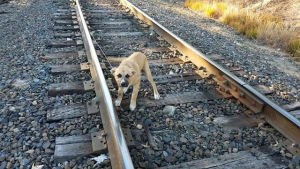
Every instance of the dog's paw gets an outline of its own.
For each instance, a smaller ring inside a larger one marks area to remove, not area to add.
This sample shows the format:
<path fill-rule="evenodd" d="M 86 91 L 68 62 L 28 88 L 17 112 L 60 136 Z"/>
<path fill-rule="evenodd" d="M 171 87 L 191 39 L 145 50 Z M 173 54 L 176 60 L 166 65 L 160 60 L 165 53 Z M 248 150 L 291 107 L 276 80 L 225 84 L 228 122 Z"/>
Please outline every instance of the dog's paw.
<path fill-rule="evenodd" d="M 154 97 L 157 101 L 160 97 L 159 93 L 155 93 L 157 94 L 154 94 Z"/>
<path fill-rule="evenodd" d="M 127 91 L 129 89 L 127 88 L 129 87 L 124 87 L 123 90 L 124 95 Z"/>
<path fill-rule="evenodd" d="M 130 104 L 130 110 L 133 111 L 135 110 L 136 106 L 135 104 Z"/>
<path fill-rule="evenodd" d="M 121 101 L 119 100 L 115 100 L 115 106 L 120 106 Z"/>

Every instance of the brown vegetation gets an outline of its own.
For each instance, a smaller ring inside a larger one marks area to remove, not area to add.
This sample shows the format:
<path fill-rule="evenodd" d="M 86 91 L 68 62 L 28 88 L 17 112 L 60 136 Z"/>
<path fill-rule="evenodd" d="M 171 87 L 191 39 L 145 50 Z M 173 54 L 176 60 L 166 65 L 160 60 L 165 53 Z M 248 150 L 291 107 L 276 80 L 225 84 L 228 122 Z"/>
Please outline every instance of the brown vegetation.
<path fill-rule="evenodd" d="M 270 7 L 267 9 L 274 9 L 274 11 L 263 10 L 265 6 L 271 5 L 269 4 L 275 0 L 265 0 L 260 3 L 253 3 L 257 1 L 253 0 L 251 5 L 250 1 L 243 0 L 238 3 L 231 2 L 230 0 L 218 0 L 214 1 L 210 0 L 185 0 L 185 6 L 193 10 L 201 12 L 205 14 L 206 16 L 215 18 L 216 19 L 235 28 L 240 33 L 244 35 L 249 38 L 260 40 L 275 47 L 278 47 L 283 49 L 290 53 L 295 57 L 300 57 L 300 29 L 294 24 L 293 20 L 290 20 L 279 11 L 277 15 L 275 8 Z"/>

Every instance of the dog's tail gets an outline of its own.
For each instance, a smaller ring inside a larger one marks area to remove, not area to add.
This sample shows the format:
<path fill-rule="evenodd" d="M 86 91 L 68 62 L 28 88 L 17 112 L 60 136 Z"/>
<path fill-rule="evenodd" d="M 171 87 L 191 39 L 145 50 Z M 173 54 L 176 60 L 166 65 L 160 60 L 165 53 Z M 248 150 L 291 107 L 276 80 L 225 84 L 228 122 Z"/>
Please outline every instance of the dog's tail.
<path fill-rule="evenodd" d="M 126 57 L 122 57 L 118 58 L 114 57 L 108 57 L 108 60 L 111 62 L 121 62 L 126 59 L 128 59 Z"/>

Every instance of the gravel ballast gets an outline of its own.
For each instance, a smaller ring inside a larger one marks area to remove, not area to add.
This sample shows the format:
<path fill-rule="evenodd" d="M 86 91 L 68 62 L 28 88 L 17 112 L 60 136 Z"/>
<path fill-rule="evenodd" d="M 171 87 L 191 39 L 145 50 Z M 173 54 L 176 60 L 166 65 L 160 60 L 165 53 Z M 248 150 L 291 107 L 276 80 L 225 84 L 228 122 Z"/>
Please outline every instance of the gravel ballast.
<path fill-rule="evenodd" d="M 96 115 L 73 119 L 68 119 L 58 122 L 46 123 L 46 112 L 56 107 L 79 103 L 85 103 L 95 97 L 94 92 L 89 92 L 83 95 L 70 95 L 51 97 L 47 94 L 49 85 L 55 83 L 89 80 L 90 76 L 89 72 L 78 72 L 62 75 L 52 75 L 50 72 L 50 65 L 61 64 L 75 64 L 86 62 L 86 58 L 70 58 L 47 60 L 43 58 L 45 54 L 59 52 L 76 52 L 77 48 L 48 48 L 47 45 L 53 37 L 53 33 L 52 29 L 54 25 L 53 14 L 58 8 L 58 4 L 53 3 L 53 1 L 33 0 L 16 0 L 4 4 L 0 4 L 0 57 L 0 142 L 0 169 L 9 168 L 32 168 L 33 165 L 38 166 L 42 165 L 44 169 L 47 168 L 76 168 L 93 167 L 95 163 L 90 157 L 78 158 L 62 163 L 55 163 L 53 158 L 55 146 L 55 138 L 58 137 L 89 134 L 89 133 L 99 131 L 102 127 L 100 116 Z"/>
<path fill-rule="evenodd" d="M 59 5 L 51 1 L 33 0 L 17 0 L 0 6 L 0 11 L 8 12 L 0 15 L 1 38 L 0 43 L 0 94 L 1 98 L 0 103 L 0 168 L 31 168 L 33 164 L 37 166 L 42 165 L 46 168 L 93 168 L 95 162 L 91 160 L 92 156 L 82 157 L 60 163 L 54 163 L 55 137 L 89 134 L 103 129 L 101 120 L 99 115 L 87 116 L 72 119 L 68 119 L 50 123 L 46 122 L 46 113 L 53 108 L 78 103 L 85 103 L 95 97 L 94 92 L 89 92 L 82 95 L 77 94 L 52 97 L 47 96 L 48 87 L 50 84 L 76 81 L 89 80 L 90 76 L 89 72 L 76 72 L 59 75 L 51 75 L 49 66 L 53 64 L 75 64 L 86 62 L 86 58 L 70 58 L 47 60 L 42 58 L 47 53 L 72 51 L 76 53 L 77 48 L 48 48 L 47 44 L 53 37 L 52 29 L 55 21 L 51 16 L 55 13 Z M 278 149 L 276 144 L 284 139 L 281 134 L 273 130 L 270 126 L 246 128 L 237 130 L 225 131 L 214 119 L 221 116 L 228 116 L 236 114 L 242 114 L 246 109 L 242 104 L 234 99 L 215 99 L 217 100 L 182 104 L 152 107 L 147 108 L 139 107 L 133 112 L 123 111 L 118 114 L 122 127 L 131 128 L 136 142 L 136 148 L 129 150 L 136 168 L 155 168 L 204 158 L 217 157 L 225 153 L 235 153 L 240 151 L 249 150 L 259 158 L 259 154 L 256 149 L 265 148 L 271 149 L 276 153 L 280 152 L 283 156 L 283 160 L 289 161 L 293 156 L 283 149 Z M 186 92 L 209 91 L 214 90 L 216 83 L 210 79 L 201 79 L 174 83 L 157 85 L 161 94 L 170 94 Z M 151 66 L 153 75 L 188 72 L 195 68 L 190 64 L 165 66 Z M 139 127 L 146 121 L 155 141 L 159 146 L 159 150 L 154 150 L 149 147 L 149 143 L 143 127 Z M 142 83 L 139 95 L 153 98 L 151 86 Z M 153 59 L 159 59 L 163 57 L 175 57 L 179 54 L 166 53 L 161 56 L 157 54 L 146 54 Z M 94 167 L 110 168 L 110 161 L 106 160 L 102 166 Z M 228 63 L 233 63 L 228 55 Z M 284 102 L 288 102 L 280 97 L 277 97 Z M 162 42 L 161 46 L 169 46 Z M 113 99 L 117 91 L 113 91 Z M 146 5 L 152 1 L 142 3 Z M 116 46 L 125 48 L 129 46 Z M 212 46 L 212 42 L 206 46 Z M 129 92 L 124 96 L 130 96 Z M 133 46 L 135 50 L 138 46 Z M 162 21 L 163 25 L 167 25 Z"/>
<path fill-rule="evenodd" d="M 233 66 L 237 66 L 246 72 L 244 80 L 251 85 L 264 84 L 276 93 L 270 96 L 270 99 L 281 105 L 289 104 L 300 100 L 300 64 L 294 61 L 284 53 L 264 45 L 256 41 L 247 39 L 241 35 L 238 35 L 235 30 L 226 25 L 221 24 L 214 20 L 208 18 L 203 15 L 185 8 L 184 7 L 184 0 L 177 1 L 167 0 L 153 0 L 147 1 L 129 0 L 134 4 L 152 17 L 164 26 L 202 52 L 207 55 L 216 54 L 220 55 L 227 61 L 222 65 L 227 68 Z"/>

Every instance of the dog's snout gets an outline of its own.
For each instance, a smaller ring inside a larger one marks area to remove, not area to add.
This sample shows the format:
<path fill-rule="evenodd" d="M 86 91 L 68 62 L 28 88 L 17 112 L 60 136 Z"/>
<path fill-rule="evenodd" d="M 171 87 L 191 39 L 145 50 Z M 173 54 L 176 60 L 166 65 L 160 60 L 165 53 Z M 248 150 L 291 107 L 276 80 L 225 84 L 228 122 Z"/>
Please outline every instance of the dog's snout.
<path fill-rule="evenodd" d="M 123 79 L 122 79 L 120 83 L 120 86 L 123 87 L 127 87 L 128 85 L 127 81 Z"/>
<path fill-rule="evenodd" d="M 124 80 L 122 83 L 121 81 L 121 86 L 124 87 L 126 87 L 126 82 Z"/>

